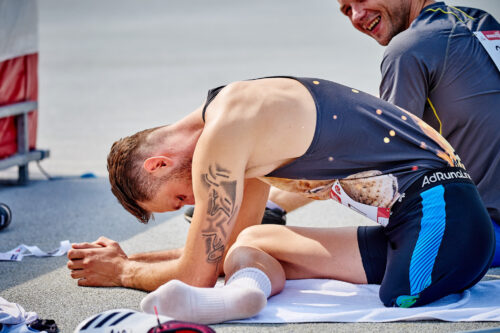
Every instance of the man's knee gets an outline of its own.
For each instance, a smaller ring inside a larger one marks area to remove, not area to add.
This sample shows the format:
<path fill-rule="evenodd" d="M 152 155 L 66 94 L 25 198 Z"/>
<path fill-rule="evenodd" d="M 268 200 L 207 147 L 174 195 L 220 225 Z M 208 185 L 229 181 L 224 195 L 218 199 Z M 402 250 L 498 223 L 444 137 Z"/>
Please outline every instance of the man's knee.
<path fill-rule="evenodd" d="M 392 286 L 382 284 L 379 291 L 379 297 L 384 306 L 389 307 L 397 307 L 408 308 L 414 306 L 417 301 L 419 297 L 418 295 L 410 295 L 410 293 L 400 290 L 396 286 L 390 287 Z"/>
<path fill-rule="evenodd" d="M 408 280 L 408 277 L 400 271 L 390 271 L 390 276 L 386 276 L 381 285 L 379 291 L 379 297 L 384 306 L 389 307 L 396 307 L 407 308 L 421 305 L 421 295 L 422 291 L 427 289 L 432 286 L 428 286 L 419 292 L 416 290 L 412 290 Z"/>
<path fill-rule="evenodd" d="M 271 225 L 255 225 L 246 228 L 239 234 L 234 245 L 235 246 L 246 246 L 260 248 L 260 244 L 268 238 L 271 232 L 271 229 L 275 226 Z"/>
<path fill-rule="evenodd" d="M 382 302 L 386 307 L 396 307 L 407 308 L 417 306 L 421 304 L 416 304 L 419 299 L 419 295 L 397 295 L 393 293 L 380 293 L 379 295 Z"/>
<path fill-rule="evenodd" d="M 246 246 L 232 246 L 224 262 L 223 270 L 226 276 L 231 276 L 235 272 L 243 268 L 248 267 L 255 267 L 261 269 L 262 263 L 266 261 L 264 257 L 268 255 L 263 251 L 254 247 Z"/>
<path fill-rule="evenodd" d="M 379 293 L 380 299 L 385 306 L 390 307 L 398 307 L 405 308 L 422 306 L 438 300 L 453 293 L 459 293 L 468 288 L 468 282 L 462 278 L 464 274 L 452 274 L 447 277 L 431 283 L 423 289 L 419 291 L 410 291 L 409 286 L 399 285 L 399 287 L 395 281 L 385 281 L 381 286 Z"/>
<path fill-rule="evenodd" d="M 224 270 L 227 274 L 239 267 L 244 267 L 248 265 L 253 266 L 252 261 L 258 261 L 260 255 L 266 252 L 266 243 L 272 233 L 272 229 L 281 226 L 271 225 L 254 225 L 246 228 L 239 234 L 235 242 L 228 251 L 224 265 Z"/>

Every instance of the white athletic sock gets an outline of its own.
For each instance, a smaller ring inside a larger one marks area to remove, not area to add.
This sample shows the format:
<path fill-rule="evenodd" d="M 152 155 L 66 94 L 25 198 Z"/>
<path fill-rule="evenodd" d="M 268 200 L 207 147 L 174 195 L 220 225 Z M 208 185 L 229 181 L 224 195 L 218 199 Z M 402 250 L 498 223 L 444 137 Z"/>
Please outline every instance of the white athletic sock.
<path fill-rule="evenodd" d="M 268 200 L 266 204 L 266 208 L 273 209 L 278 209 L 284 212 L 286 211 L 282 208 L 282 207 L 270 200 Z"/>
<path fill-rule="evenodd" d="M 249 268 L 240 269 L 230 278 L 225 286 L 221 288 L 203 288 L 193 287 L 177 280 L 170 281 L 145 297 L 141 303 L 141 309 L 147 313 L 154 313 L 154 306 L 156 306 L 159 313 L 178 320 L 189 321 L 204 324 L 213 324 L 231 320 L 248 318 L 257 314 L 267 303 L 267 299 L 271 292 L 271 282 L 264 272 L 256 268 Z"/>
<path fill-rule="evenodd" d="M 267 275 L 261 270 L 257 268 L 253 267 L 247 267 L 237 271 L 230 277 L 225 286 L 226 287 L 253 288 L 258 289 L 264 293 L 266 299 L 270 296 L 271 292 L 271 282 Z"/>

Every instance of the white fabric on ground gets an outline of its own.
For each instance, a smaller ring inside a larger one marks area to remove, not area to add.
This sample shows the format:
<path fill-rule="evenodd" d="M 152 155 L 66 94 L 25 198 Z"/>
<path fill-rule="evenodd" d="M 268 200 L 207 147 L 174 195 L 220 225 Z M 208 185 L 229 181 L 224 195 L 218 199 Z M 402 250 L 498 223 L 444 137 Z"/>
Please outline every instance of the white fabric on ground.
<path fill-rule="evenodd" d="M 20 324 L 16 325 L 3 325 L 0 330 L 0 333 L 29 333 L 40 332 L 31 329 L 25 324 Z M 44 332 L 46 331 L 41 331 Z"/>
<path fill-rule="evenodd" d="M 71 247 L 71 244 L 69 240 L 61 241 L 59 247 L 51 251 L 47 252 L 40 250 L 38 246 L 32 246 L 21 244 L 15 248 L 7 252 L 1 253 L 0 251 L 0 261 L 22 261 L 23 257 L 28 256 L 44 257 L 53 256 L 60 256 L 64 255 L 68 252 Z"/>
<path fill-rule="evenodd" d="M 379 285 L 357 285 L 333 280 L 308 279 L 304 280 L 290 280 L 286 282 L 285 289 L 279 294 L 268 299 L 267 306 L 257 315 L 249 319 L 232 321 L 240 323 L 282 323 L 305 322 L 382 322 L 432 320 L 455 321 L 500 321 L 500 280 L 487 281 L 481 282 L 472 288 L 460 294 L 453 294 L 426 306 L 414 308 L 385 308 L 378 297 Z"/>
<path fill-rule="evenodd" d="M 22 306 L 16 303 L 12 303 L 8 301 L 1 297 L 0 298 L 0 324 L 11 325 L 24 324 L 28 324 L 32 322 L 38 318 L 36 312 L 26 312 Z"/>

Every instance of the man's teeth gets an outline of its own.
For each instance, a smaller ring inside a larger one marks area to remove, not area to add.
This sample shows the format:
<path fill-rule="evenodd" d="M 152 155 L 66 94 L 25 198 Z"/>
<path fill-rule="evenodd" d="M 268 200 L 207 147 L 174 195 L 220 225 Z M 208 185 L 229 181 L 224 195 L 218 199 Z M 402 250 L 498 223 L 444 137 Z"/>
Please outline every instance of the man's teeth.
<path fill-rule="evenodd" d="M 372 31 L 375 26 L 380 22 L 381 18 L 379 15 L 376 19 L 375 19 L 368 25 L 367 30 Z"/>

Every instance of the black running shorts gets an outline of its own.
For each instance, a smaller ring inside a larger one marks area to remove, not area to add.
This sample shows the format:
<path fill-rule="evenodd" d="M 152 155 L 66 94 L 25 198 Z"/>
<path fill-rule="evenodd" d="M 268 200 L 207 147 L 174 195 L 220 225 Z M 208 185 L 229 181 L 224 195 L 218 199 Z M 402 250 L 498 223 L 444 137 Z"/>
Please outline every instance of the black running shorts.
<path fill-rule="evenodd" d="M 474 184 L 468 178 L 454 177 L 457 168 L 448 168 L 427 173 L 412 185 L 405 193 L 402 200 L 393 206 L 388 226 L 364 226 L 358 228 L 358 243 L 368 283 L 381 284 L 380 297 L 385 306 L 406 307 L 424 305 L 450 294 L 460 292 L 476 284 L 486 273 L 493 258 L 495 247 L 495 237 L 491 221 Z"/>

